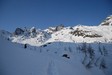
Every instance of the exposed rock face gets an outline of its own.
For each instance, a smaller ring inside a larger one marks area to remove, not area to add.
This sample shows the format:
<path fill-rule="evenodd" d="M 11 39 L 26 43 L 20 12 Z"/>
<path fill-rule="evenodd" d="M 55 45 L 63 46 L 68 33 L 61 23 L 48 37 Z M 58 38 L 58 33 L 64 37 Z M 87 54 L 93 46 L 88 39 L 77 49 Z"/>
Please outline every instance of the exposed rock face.
<path fill-rule="evenodd" d="M 100 25 L 101 26 L 112 26 L 112 15 L 111 15 L 105 19 Z"/>
<path fill-rule="evenodd" d="M 83 38 L 88 37 L 92 38 L 96 38 L 103 37 L 101 35 L 94 33 L 90 32 L 92 31 L 88 31 L 80 30 L 78 27 L 77 29 L 69 33 L 76 36 L 82 36 Z"/>
<path fill-rule="evenodd" d="M 37 34 L 35 26 L 34 28 L 33 26 L 30 30 L 30 35 L 32 38 L 36 37 Z"/>
<path fill-rule="evenodd" d="M 15 32 L 13 33 L 16 35 L 20 35 L 24 33 L 24 32 L 25 31 L 20 28 L 16 28 Z"/>
<path fill-rule="evenodd" d="M 30 30 L 30 32 L 36 33 L 36 28 L 34 27 L 33 26 Z"/>
<path fill-rule="evenodd" d="M 64 28 L 64 25 L 62 24 L 58 26 L 56 26 L 56 31 L 58 31 Z"/>
<path fill-rule="evenodd" d="M 55 27 L 49 27 L 46 31 L 51 34 L 58 31 L 62 30 L 64 27 L 64 26 L 65 25 L 61 24 Z"/>

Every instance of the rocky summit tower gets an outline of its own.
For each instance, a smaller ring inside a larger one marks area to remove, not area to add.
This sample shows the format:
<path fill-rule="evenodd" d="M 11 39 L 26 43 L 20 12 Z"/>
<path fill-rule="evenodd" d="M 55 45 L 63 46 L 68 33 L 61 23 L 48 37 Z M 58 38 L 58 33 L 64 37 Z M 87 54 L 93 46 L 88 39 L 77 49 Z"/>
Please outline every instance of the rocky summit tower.
<path fill-rule="evenodd" d="M 101 26 L 112 26 L 112 15 L 111 15 L 105 19 L 100 25 Z"/>

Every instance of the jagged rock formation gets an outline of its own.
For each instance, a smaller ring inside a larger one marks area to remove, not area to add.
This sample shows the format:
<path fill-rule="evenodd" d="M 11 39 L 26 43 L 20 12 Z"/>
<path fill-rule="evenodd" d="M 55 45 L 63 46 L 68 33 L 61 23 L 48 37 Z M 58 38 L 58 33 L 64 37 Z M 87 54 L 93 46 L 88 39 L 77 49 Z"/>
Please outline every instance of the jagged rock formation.
<path fill-rule="evenodd" d="M 105 19 L 100 25 L 101 26 L 112 26 L 112 15 L 111 15 Z"/>
<path fill-rule="evenodd" d="M 15 35 L 19 35 L 25 33 L 23 32 L 25 31 L 20 28 L 16 28 L 15 32 L 14 33 Z"/>
<path fill-rule="evenodd" d="M 110 16 L 106 18 L 105 22 L 102 22 L 100 26 L 87 26 L 79 25 L 72 27 L 63 27 L 65 26 L 61 24 L 61 25 L 54 27 L 49 27 L 49 28 L 44 30 L 36 29 L 35 27 L 29 28 L 16 28 L 16 29 L 13 36 L 10 37 L 11 41 L 14 42 L 25 44 L 29 44 L 34 46 L 38 46 L 51 42 L 60 42 L 58 41 L 65 42 L 75 42 L 80 43 L 85 42 L 89 43 L 98 42 L 104 42 L 102 43 L 108 42 L 112 42 L 112 26 L 110 26 L 112 23 L 112 16 Z"/>
<path fill-rule="evenodd" d="M 101 35 L 94 33 L 93 33 L 90 31 L 86 31 L 80 30 L 78 27 L 77 29 L 71 32 L 69 32 L 73 35 L 78 36 L 82 36 L 83 38 L 87 37 L 91 38 L 95 38 L 102 37 Z M 87 34 L 90 33 L 92 34 Z"/>
<path fill-rule="evenodd" d="M 53 33 L 61 30 L 65 27 L 63 26 L 65 25 L 61 24 L 55 27 L 50 27 L 44 31 L 48 31 L 47 32 L 52 34 Z"/>

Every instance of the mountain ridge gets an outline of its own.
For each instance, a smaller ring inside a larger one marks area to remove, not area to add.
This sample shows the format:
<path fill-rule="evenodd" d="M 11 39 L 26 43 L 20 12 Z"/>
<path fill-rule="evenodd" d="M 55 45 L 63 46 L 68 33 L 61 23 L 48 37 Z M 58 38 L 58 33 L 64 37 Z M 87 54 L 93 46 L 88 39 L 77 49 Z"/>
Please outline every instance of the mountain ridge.
<path fill-rule="evenodd" d="M 85 42 L 89 43 L 100 42 L 104 43 L 109 42 L 107 43 L 112 42 L 112 25 L 111 27 L 112 21 L 112 15 L 110 15 L 110 16 L 106 18 L 107 19 L 103 21 L 105 22 L 103 22 L 98 26 L 91 26 L 77 25 L 73 27 L 64 27 L 64 25 L 62 24 L 58 26 L 54 27 L 50 27 L 47 29 L 42 30 L 40 29 L 36 29 L 35 27 L 29 28 L 16 28 L 15 32 L 14 33 L 10 33 L 6 31 L 6 32 L 2 30 L 0 34 L 5 37 L 9 38 L 12 42 L 15 42 L 24 44 L 28 44 L 34 46 L 40 46 L 47 43 L 52 42 L 59 42 L 57 41 L 64 42 L 73 42 L 78 43 Z M 3 33 L 7 33 L 7 35 L 5 34 Z M 107 24 L 109 25 L 104 25 Z"/>
<path fill-rule="evenodd" d="M 112 66 L 111 68 L 112 62 L 112 36 L 112 26 L 89 26 L 79 25 L 72 27 L 65 27 L 62 25 L 60 25 L 55 27 L 51 27 L 44 30 L 34 28 L 36 27 L 28 28 L 16 28 L 15 32 L 11 33 L 7 31 L 3 30 L 0 30 L 0 75 L 75 75 L 73 74 L 82 75 L 112 75 Z"/>

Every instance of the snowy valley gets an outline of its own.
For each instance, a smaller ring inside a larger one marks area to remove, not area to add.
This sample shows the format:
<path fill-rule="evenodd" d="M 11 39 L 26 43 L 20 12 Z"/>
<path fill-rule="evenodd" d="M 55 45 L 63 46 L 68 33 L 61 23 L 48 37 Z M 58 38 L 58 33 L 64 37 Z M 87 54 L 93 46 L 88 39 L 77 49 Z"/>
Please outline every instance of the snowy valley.
<path fill-rule="evenodd" d="M 4 30 L 0 30 L 0 75 L 112 75 L 112 15 L 108 17 L 99 25 L 97 26 L 92 26 L 78 25 L 73 27 L 69 26 L 70 27 L 65 27 L 62 24 L 58 26 L 54 27 L 48 27 L 50 28 L 44 30 L 38 29 L 34 27 L 30 28 L 16 28 L 16 30 L 12 33 L 9 32 Z"/>

